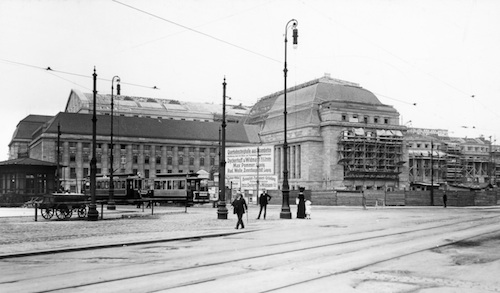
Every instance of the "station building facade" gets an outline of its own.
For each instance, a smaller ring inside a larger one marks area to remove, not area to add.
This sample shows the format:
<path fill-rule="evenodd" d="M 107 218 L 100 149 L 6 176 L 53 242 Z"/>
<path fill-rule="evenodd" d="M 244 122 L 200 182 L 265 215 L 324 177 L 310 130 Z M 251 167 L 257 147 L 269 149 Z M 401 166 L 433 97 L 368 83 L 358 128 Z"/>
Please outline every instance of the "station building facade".
<path fill-rule="evenodd" d="M 287 89 L 287 128 L 289 185 L 292 191 L 304 186 L 307 190 L 413 190 L 439 187 L 442 183 L 467 186 L 493 182 L 500 174 L 500 150 L 485 139 L 470 139 L 450 138 L 445 130 L 413 129 L 399 124 L 399 113 L 393 106 L 384 104 L 371 92 L 354 83 L 333 78 L 325 76 Z M 153 179 L 157 173 L 203 171 L 213 174 L 219 171 L 219 140 L 223 106 L 219 105 L 119 95 L 115 96 L 113 117 L 114 149 L 114 173 L 132 173 Z M 84 181 L 90 172 L 90 161 L 92 157 L 92 94 L 71 90 L 65 111 L 53 116 L 29 115 L 18 124 L 10 144 L 10 159 L 16 159 L 21 153 L 42 161 L 59 162 L 63 166 L 60 178 L 64 189 L 80 192 Z M 283 180 L 284 96 L 282 91 L 260 98 L 254 106 L 226 105 L 227 128 L 226 147 L 273 145 L 275 150 L 274 174 L 278 176 L 279 189 Z M 97 173 L 107 175 L 110 169 L 111 96 L 97 94 L 97 143 L 96 147 Z M 60 142 L 58 153 L 57 148 L 58 135 Z"/>

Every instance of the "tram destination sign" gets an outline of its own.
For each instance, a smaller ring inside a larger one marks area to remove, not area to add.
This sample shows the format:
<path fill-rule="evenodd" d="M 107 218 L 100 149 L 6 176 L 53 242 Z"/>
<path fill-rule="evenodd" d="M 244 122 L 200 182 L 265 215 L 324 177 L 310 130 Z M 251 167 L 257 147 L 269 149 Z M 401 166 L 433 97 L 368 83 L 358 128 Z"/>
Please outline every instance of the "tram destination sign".
<path fill-rule="evenodd" d="M 274 146 L 270 146 L 264 145 L 265 146 L 251 147 L 236 147 L 226 148 L 226 175 L 232 175 L 246 176 L 253 175 L 274 175 Z"/>

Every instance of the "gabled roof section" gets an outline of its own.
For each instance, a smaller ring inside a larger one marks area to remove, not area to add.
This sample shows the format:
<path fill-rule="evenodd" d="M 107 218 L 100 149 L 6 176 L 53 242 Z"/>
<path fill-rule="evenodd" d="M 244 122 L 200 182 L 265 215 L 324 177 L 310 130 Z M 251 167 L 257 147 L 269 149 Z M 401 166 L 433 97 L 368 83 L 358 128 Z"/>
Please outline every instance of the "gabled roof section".
<path fill-rule="evenodd" d="M 39 160 L 31 158 L 16 158 L 18 159 L 14 159 L 0 162 L 0 166 L 10 166 L 14 165 L 23 166 L 52 166 L 56 167 L 57 165 L 56 163 L 44 161 Z"/>
<path fill-rule="evenodd" d="M 217 141 L 219 136 L 219 129 L 221 123 L 153 118 L 120 116 L 113 116 L 113 134 L 118 137 L 168 139 Z M 57 133 L 57 125 L 60 123 L 62 135 L 67 134 L 92 135 L 92 114 L 86 114 L 67 113 L 61 112 L 43 129 L 42 133 Z M 227 142 L 244 143 L 258 143 L 258 127 L 256 126 L 232 123 L 227 125 L 226 132 Z M 110 135 L 111 115 L 97 115 L 97 135 L 107 136 Z"/>
<path fill-rule="evenodd" d="M 32 134 L 41 126 L 45 123 L 51 120 L 54 116 L 38 115 L 29 115 L 19 122 L 14 133 L 12 137 L 12 141 L 17 140 L 31 140 Z"/>
<path fill-rule="evenodd" d="M 214 121 L 214 115 L 222 114 L 222 105 L 218 104 L 200 103 L 192 101 L 186 102 L 173 99 L 165 99 L 141 97 L 121 95 L 113 95 L 114 105 L 114 114 L 122 114 L 126 116 L 144 116 L 170 118 L 196 120 L 194 119 Z M 79 90 L 73 89 L 70 93 L 66 107 L 65 112 L 76 113 L 91 113 L 93 108 L 93 93 L 83 93 Z M 96 94 L 96 109 L 98 113 L 111 113 L 111 95 Z M 247 114 L 251 107 L 240 105 L 232 105 L 226 104 L 226 115 L 238 117 L 242 120 Z"/>

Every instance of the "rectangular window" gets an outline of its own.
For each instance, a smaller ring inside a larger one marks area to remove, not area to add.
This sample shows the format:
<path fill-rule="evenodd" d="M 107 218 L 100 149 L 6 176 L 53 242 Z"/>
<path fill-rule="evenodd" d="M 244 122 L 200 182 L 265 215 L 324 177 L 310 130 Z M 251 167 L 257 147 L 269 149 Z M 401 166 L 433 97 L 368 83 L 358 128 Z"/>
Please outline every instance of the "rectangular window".
<path fill-rule="evenodd" d="M 161 164 L 161 157 L 157 156 L 156 159 L 156 164 Z"/>
<path fill-rule="evenodd" d="M 204 166 L 205 164 L 205 158 L 201 157 L 203 158 L 200 158 L 200 166 Z"/>
<path fill-rule="evenodd" d="M 389 118 L 384 118 L 384 124 L 389 124 Z"/>
<path fill-rule="evenodd" d="M 133 164 L 137 164 L 138 162 L 138 157 L 139 156 L 135 155 L 133 157 Z"/>
<path fill-rule="evenodd" d="M 189 165 L 193 166 L 194 164 L 194 157 L 190 157 L 189 160 Z"/>
<path fill-rule="evenodd" d="M 183 159 L 183 157 L 179 157 L 178 159 L 178 163 L 179 165 L 183 165 L 184 164 Z"/>
<path fill-rule="evenodd" d="M 149 164 L 149 158 L 150 160 L 149 156 L 145 156 L 144 162 L 145 164 Z"/>
<path fill-rule="evenodd" d="M 171 157 L 167 157 L 167 165 L 172 165 L 173 158 Z"/>
<path fill-rule="evenodd" d="M 72 179 L 76 179 L 76 168 L 70 168 L 70 178 Z"/>

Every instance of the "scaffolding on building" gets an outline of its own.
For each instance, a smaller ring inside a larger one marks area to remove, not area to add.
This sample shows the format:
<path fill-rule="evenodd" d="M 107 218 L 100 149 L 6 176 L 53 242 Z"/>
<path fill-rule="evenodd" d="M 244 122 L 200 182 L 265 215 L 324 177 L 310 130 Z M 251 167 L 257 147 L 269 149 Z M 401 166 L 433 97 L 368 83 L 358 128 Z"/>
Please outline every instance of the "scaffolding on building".
<path fill-rule="evenodd" d="M 448 184 L 453 185 L 461 184 L 464 180 L 466 172 L 465 171 L 463 161 L 463 156 L 460 145 L 453 143 L 443 143 L 443 151 L 447 154 L 446 167 L 446 175 L 445 179 Z"/>
<path fill-rule="evenodd" d="M 401 166 L 405 163 L 403 160 L 403 134 L 398 130 L 378 130 L 374 129 L 366 130 L 363 128 L 355 128 L 342 131 L 339 140 L 339 164 L 344 165 L 344 179 L 350 180 L 361 179 L 398 180 Z"/>

